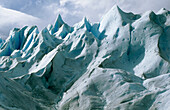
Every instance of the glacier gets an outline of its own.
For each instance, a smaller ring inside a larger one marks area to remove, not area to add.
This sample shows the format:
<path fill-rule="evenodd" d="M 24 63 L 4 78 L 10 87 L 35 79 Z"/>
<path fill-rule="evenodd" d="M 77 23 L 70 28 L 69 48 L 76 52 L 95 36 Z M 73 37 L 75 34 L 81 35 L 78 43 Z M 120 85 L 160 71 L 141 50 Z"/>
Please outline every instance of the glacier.
<path fill-rule="evenodd" d="M 19 28 L 15 28 L 10 31 L 9 37 L 5 40 L 0 39 L 0 109 L 3 110 L 169 110 L 170 108 L 170 25 L 170 11 L 163 8 L 157 13 L 150 11 L 140 14 L 127 13 L 122 11 L 117 5 L 115 5 L 104 15 L 99 23 L 92 23 L 85 17 L 78 23 L 73 26 L 70 26 L 63 21 L 59 14 L 53 26 L 51 23 L 41 31 L 39 31 L 37 26 Z"/>

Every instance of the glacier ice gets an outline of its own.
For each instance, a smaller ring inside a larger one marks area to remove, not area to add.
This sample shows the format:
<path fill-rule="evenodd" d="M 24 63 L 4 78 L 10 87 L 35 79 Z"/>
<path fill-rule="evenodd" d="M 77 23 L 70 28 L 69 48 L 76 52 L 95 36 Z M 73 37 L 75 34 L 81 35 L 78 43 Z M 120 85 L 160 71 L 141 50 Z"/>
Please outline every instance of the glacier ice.
<path fill-rule="evenodd" d="M 0 109 L 20 110 L 57 110 L 139 110 L 170 110 L 170 50 L 170 11 L 163 9 L 156 13 L 152 11 L 148 11 L 142 14 L 136 14 L 123 12 L 116 4 L 102 19 L 99 23 L 92 24 L 87 18 L 83 18 L 80 22 L 71 27 L 63 21 L 60 15 L 57 18 L 54 25 L 50 24 L 41 31 L 39 31 L 37 26 L 19 28 L 15 28 L 10 32 L 9 37 L 5 40 L 0 39 L 0 105 Z"/>
<path fill-rule="evenodd" d="M 0 49 L 2 45 L 3 45 L 4 41 L 0 36 Z"/>

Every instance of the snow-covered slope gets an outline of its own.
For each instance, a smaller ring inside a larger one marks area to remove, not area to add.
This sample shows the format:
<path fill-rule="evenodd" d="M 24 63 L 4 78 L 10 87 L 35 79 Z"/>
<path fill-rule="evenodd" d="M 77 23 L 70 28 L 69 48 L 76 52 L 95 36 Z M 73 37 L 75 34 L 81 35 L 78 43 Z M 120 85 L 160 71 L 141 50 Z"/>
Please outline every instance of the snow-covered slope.
<path fill-rule="evenodd" d="M 114 6 L 102 19 L 99 23 L 92 24 L 85 18 L 80 22 L 71 27 L 63 21 L 60 15 L 58 16 L 54 25 L 50 25 L 39 32 L 36 26 L 31 27 L 15 28 L 11 31 L 9 37 L 2 44 L 0 51 L 0 73 L 1 77 L 0 98 L 0 109 L 5 109 L 16 110 L 20 109 L 25 110 L 44 110 L 48 109 L 57 110 L 135 110 L 169 110 L 170 108 L 170 35 L 170 13 L 168 10 L 162 9 L 157 13 L 151 11 L 138 15 L 123 12 L 119 7 Z"/>
<path fill-rule="evenodd" d="M 38 25 L 42 23 L 43 23 L 41 19 L 37 18 L 27 14 L 23 13 L 10 9 L 5 8 L 1 6 L 0 7 L 0 37 L 4 39 L 8 36 L 7 35 L 11 29 L 17 26 L 18 27 L 22 27 L 29 24 L 30 25 L 36 25 L 34 24 Z"/>

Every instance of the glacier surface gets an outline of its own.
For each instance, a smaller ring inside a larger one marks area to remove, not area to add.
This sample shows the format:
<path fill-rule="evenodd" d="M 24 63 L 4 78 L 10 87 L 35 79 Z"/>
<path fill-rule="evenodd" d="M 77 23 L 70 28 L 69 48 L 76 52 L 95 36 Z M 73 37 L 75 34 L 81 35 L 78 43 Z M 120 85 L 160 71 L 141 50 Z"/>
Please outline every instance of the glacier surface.
<path fill-rule="evenodd" d="M 156 13 L 152 11 L 148 11 L 142 14 L 136 14 L 123 12 L 116 4 L 102 19 L 99 23 L 91 24 L 87 18 L 83 18 L 82 21 L 76 24 L 72 27 L 66 24 L 59 14 L 54 25 L 50 24 L 40 32 L 37 26 L 30 27 L 26 26 L 20 29 L 15 28 L 10 32 L 9 36 L 5 41 L 0 39 L 0 109 L 5 110 L 170 110 L 170 27 L 170 11 L 163 9 Z"/>

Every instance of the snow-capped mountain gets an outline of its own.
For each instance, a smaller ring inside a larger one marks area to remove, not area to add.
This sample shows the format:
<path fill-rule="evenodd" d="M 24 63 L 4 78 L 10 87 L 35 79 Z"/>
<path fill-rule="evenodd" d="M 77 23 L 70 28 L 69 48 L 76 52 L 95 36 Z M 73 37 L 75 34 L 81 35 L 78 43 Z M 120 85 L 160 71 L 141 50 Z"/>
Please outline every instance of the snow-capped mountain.
<path fill-rule="evenodd" d="M 99 23 L 91 24 L 87 18 L 83 18 L 83 20 L 72 27 L 66 24 L 59 15 L 54 25 L 49 25 L 40 32 L 36 26 L 30 27 L 26 26 L 20 29 L 15 28 L 11 31 L 9 36 L 2 44 L 0 51 L 0 102 L 0 109 L 19 110 L 17 109 L 26 110 L 100 110 L 170 110 L 170 26 L 170 10 L 162 9 L 157 13 L 150 11 L 142 14 L 124 13 L 116 4 L 102 19 Z"/>

